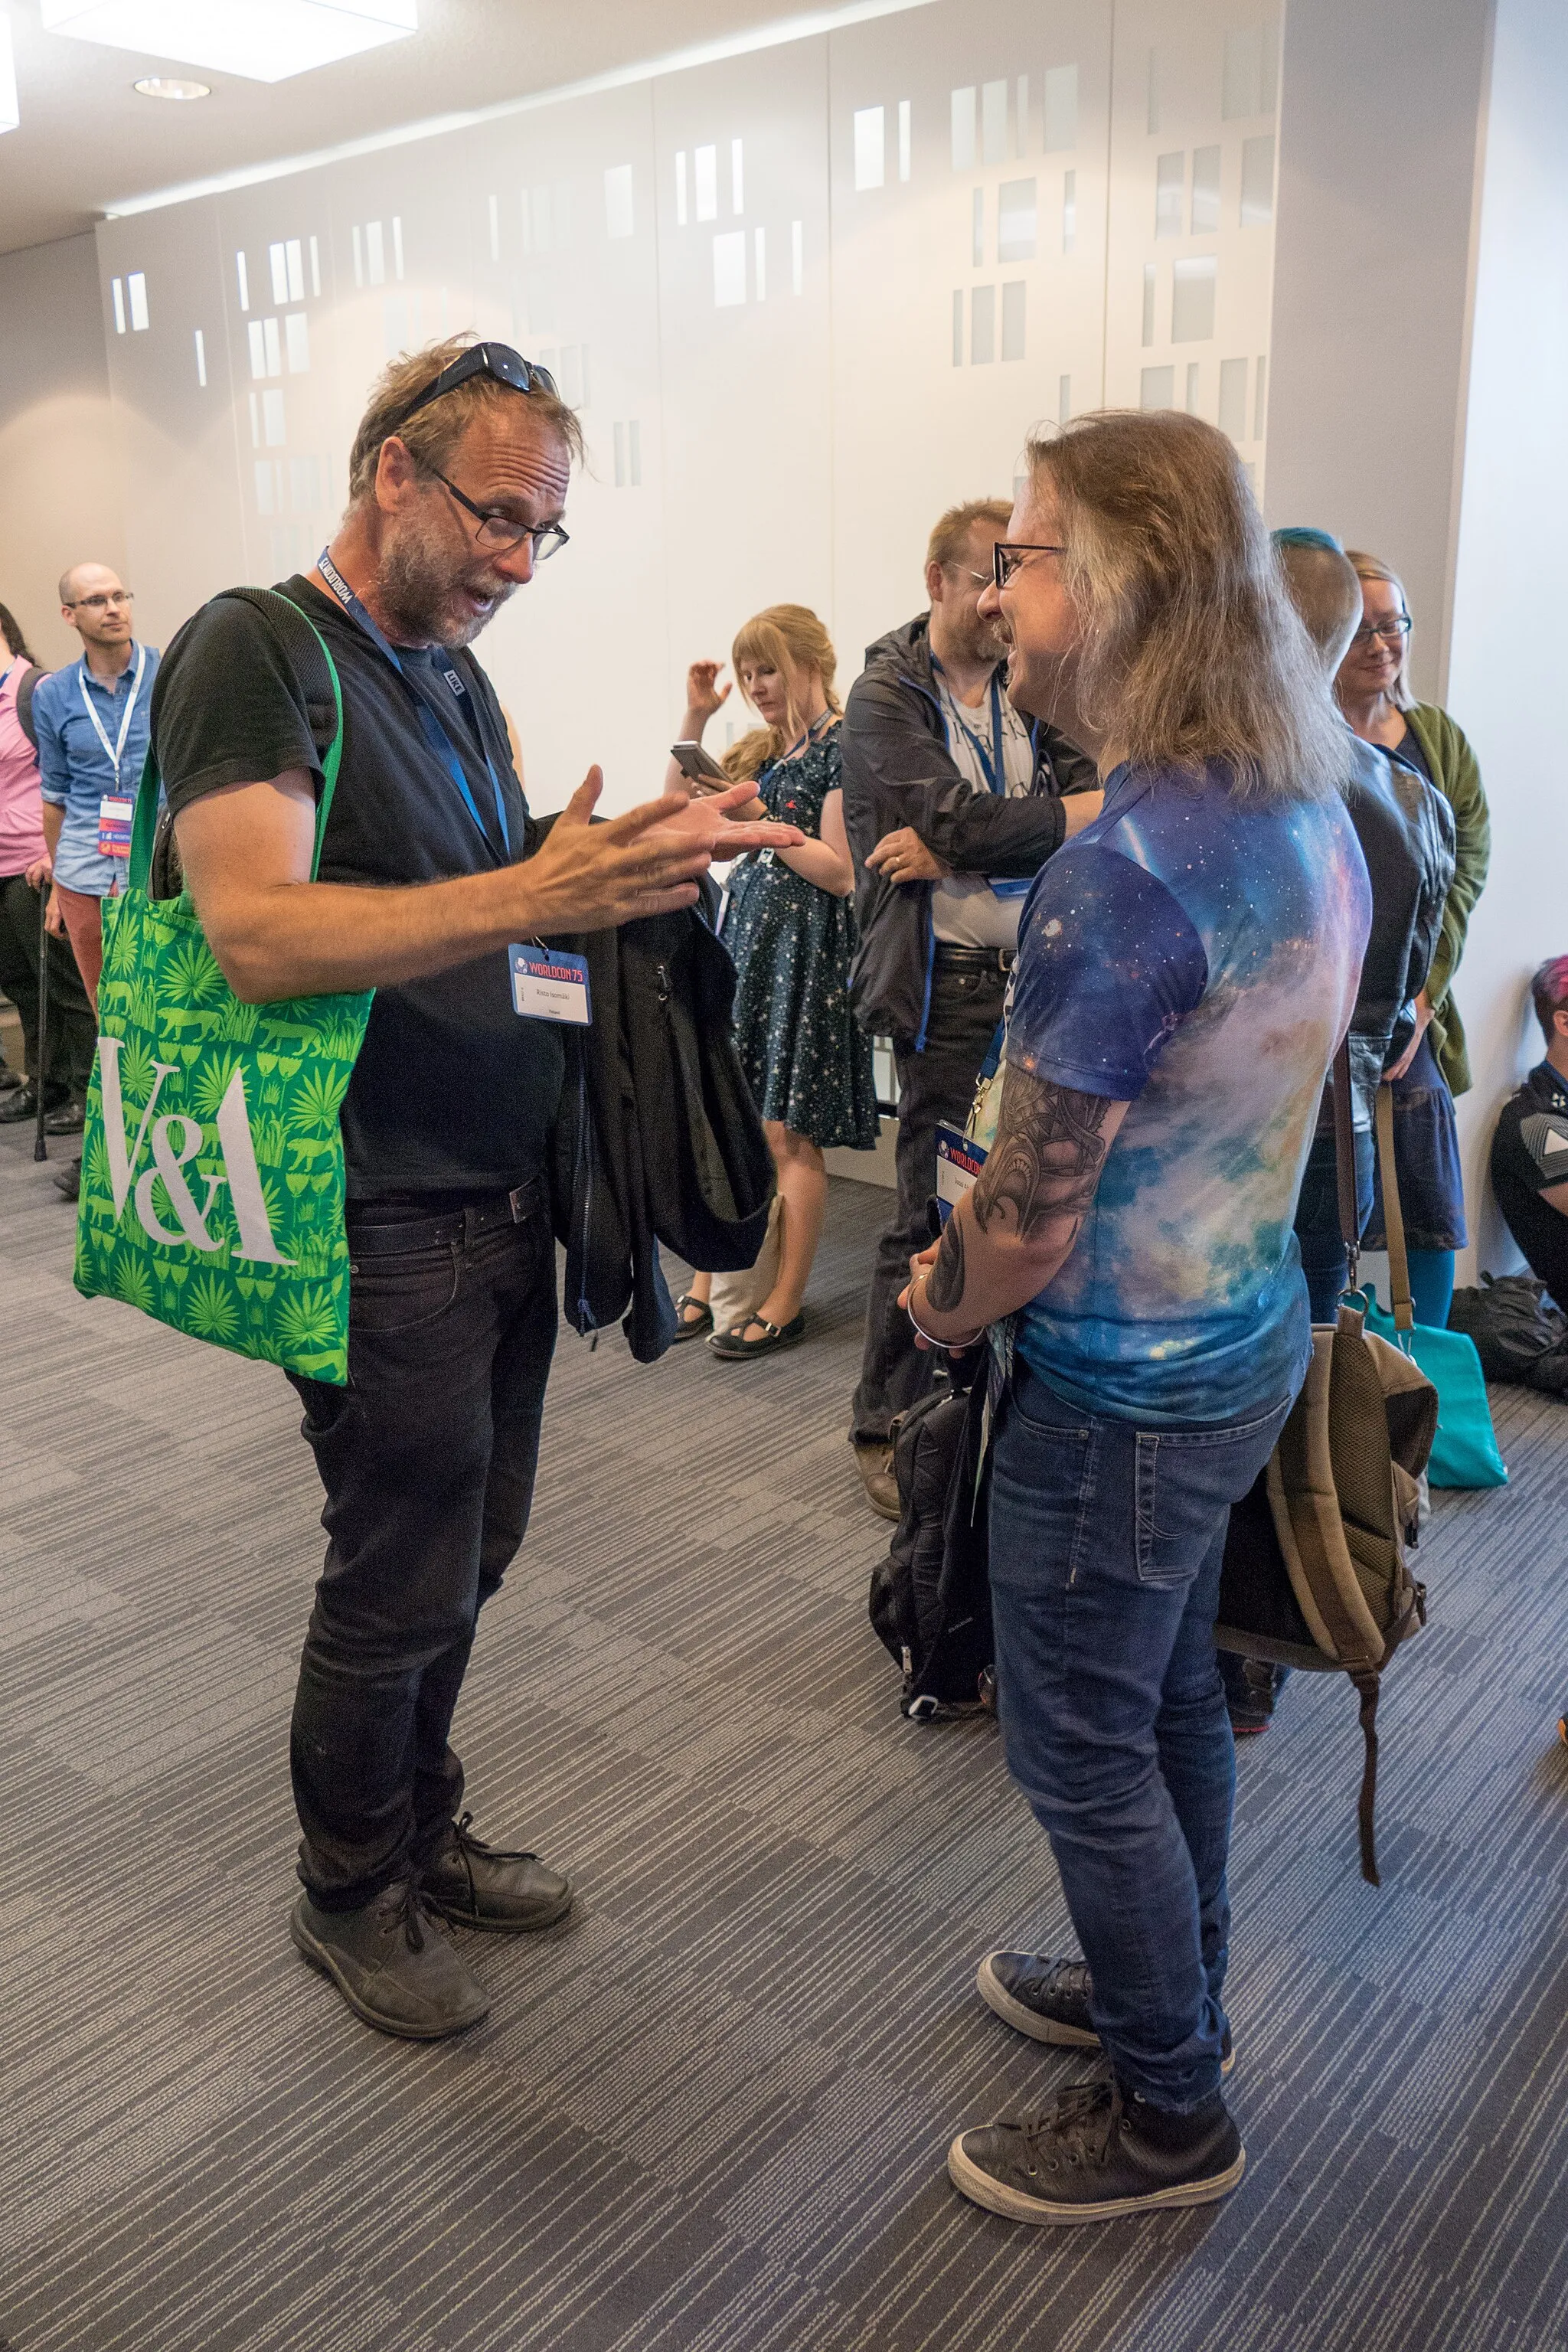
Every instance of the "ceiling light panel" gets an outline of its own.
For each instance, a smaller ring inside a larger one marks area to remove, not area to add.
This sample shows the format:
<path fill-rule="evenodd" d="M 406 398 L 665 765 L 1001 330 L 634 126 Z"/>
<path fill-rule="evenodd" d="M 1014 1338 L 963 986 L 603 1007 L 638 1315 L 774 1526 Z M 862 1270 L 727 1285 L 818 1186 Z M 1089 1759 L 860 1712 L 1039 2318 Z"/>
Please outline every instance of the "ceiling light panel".
<path fill-rule="evenodd" d="M 41 0 L 43 29 L 269 83 L 280 80 L 406 37 L 417 29 L 416 0 Z"/>

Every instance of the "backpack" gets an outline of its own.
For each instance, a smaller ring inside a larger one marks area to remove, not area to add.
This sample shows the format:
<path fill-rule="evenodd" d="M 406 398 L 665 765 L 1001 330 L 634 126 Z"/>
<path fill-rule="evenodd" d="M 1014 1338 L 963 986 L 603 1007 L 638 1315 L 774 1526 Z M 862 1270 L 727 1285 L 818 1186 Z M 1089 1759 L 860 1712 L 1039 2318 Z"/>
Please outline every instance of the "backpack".
<path fill-rule="evenodd" d="M 871 1625 L 904 1673 L 900 1712 L 918 1722 L 992 1704 L 994 1647 L 988 1564 L 990 1376 L 983 1364 L 967 1389 L 942 1385 L 915 1402 L 894 1424 L 893 1466 L 903 1511 L 888 1555 L 873 1572 L 868 1606 Z"/>
<path fill-rule="evenodd" d="M 1543 1282 L 1531 1274 L 1496 1277 L 1483 1273 L 1480 1286 L 1455 1292 L 1448 1319 L 1448 1330 L 1466 1334 L 1475 1345 L 1487 1380 L 1521 1384 L 1568 1397 L 1568 1320 L 1547 1295 Z"/>
<path fill-rule="evenodd" d="M 16 708 L 18 722 L 26 740 L 36 753 L 38 740 L 36 722 L 32 709 L 35 689 L 39 681 L 50 674 L 40 666 L 30 664 L 25 670 L 18 683 L 16 699 Z"/>
<path fill-rule="evenodd" d="M 1399 1644 L 1426 1622 L 1426 1590 L 1411 1574 L 1407 1556 L 1418 1534 L 1419 1486 L 1437 1426 L 1438 1393 L 1405 1349 L 1368 1331 L 1355 1283 L 1359 1244 L 1352 1160 L 1349 1055 L 1342 1045 L 1332 1069 L 1342 1227 L 1349 1255 L 1350 1281 L 1334 1326 L 1314 1326 L 1307 1379 L 1268 1463 L 1249 1494 L 1232 1509 L 1223 1564 L 1215 1645 L 1245 1658 L 1348 1675 L 1359 1696 L 1364 1758 L 1358 1811 L 1362 1875 L 1378 1885 L 1373 1825 L 1378 1747 L 1375 1725 L 1382 1675 Z M 1379 1094 L 1378 1143 L 1384 1189 L 1395 1328 L 1403 1335 L 1413 1328 L 1407 1266 L 1392 1154 L 1387 1087 Z"/>

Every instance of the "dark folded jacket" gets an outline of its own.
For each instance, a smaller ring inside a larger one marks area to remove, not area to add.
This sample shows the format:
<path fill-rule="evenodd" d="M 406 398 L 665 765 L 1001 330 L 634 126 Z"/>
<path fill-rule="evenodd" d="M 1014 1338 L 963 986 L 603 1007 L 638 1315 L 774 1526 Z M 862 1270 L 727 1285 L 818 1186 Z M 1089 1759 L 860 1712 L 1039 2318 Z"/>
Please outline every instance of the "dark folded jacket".
<path fill-rule="evenodd" d="M 620 1319 L 634 1358 L 653 1362 L 671 1344 L 678 1324 L 658 1258 L 661 1243 L 692 1266 L 721 1273 L 751 1266 L 763 1245 L 774 1185 L 773 1160 L 731 1034 L 734 967 L 699 908 L 551 942 L 587 959 L 593 1018 L 587 1029 L 566 1029 L 567 1071 L 556 1130 L 552 1187 L 556 1234 L 566 1247 L 564 1310 L 574 1328 L 585 1335 Z"/>
<path fill-rule="evenodd" d="M 1441 793 L 1412 769 L 1389 760 L 1381 750 L 1352 735 L 1356 775 L 1345 799 L 1365 859 L 1372 886 L 1372 922 L 1349 1038 L 1356 1125 L 1370 1126 L 1375 1091 L 1386 1066 L 1402 1053 L 1414 1029 L 1415 995 L 1426 982 L 1440 939 L 1446 900 L 1455 868 L 1454 814 Z"/>
<path fill-rule="evenodd" d="M 927 614 L 868 647 L 864 670 L 849 692 L 840 735 L 844 817 L 856 870 L 859 944 L 850 973 L 851 1009 L 863 1030 L 890 1036 L 900 1050 L 921 1050 L 924 1042 L 933 947 L 930 883 L 892 885 L 865 865 L 868 853 L 886 834 L 907 825 L 954 873 L 1029 880 L 1067 835 L 1062 793 L 1099 787 L 1094 761 L 1043 721 L 1035 724 L 1036 774 L 1029 796 L 1006 797 L 974 789 L 952 758 L 930 654 Z"/>

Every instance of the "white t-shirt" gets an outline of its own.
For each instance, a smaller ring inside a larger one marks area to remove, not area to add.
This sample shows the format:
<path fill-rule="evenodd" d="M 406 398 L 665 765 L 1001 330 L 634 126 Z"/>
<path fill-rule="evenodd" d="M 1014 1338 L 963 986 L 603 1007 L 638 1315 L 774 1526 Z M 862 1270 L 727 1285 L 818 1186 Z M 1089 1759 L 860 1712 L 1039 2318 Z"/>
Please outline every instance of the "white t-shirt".
<path fill-rule="evenodd" d="M 1027 796 L 1034 780 L 1035 755 L 1028 728 L 1007 699 L 999 670 L 974 706 L 960 702 L 940 673 L 936 681 L 952 757 L 963 777 L 982 793 L 994 789 L 986 770 L 1002 779 L 1007 797 Z M 1000 897 L 979 875 L 954 875 L 933 886 L 932 921 L 935 938 L 943 943 L 988 949 L 1016 948 L 1023 896 Z"/>

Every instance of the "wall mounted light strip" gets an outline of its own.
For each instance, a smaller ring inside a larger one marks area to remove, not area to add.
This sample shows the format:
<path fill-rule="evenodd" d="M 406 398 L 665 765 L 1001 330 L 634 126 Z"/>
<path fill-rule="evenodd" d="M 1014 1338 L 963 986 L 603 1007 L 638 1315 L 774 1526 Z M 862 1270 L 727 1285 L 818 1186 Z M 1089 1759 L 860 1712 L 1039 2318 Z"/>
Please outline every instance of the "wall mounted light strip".
<path fill-rule="evenodd" d="M 849 0 L 849 5 L 816 10 L 522 97 L 476 110 L 448 113 L 297 156 L 247 167 L 108 204 L 102 216 L 109 219 L 128 217 L 203 197 L 260 184 L 334 163 L 525 114 L 570 100 L 636 85 L 666 75 L 772 48 L 932 4 L 934 0 Z"/>

